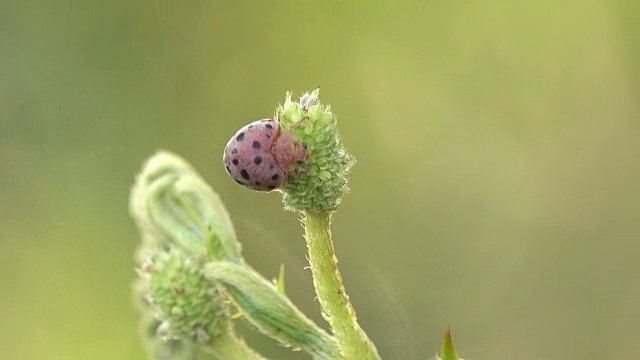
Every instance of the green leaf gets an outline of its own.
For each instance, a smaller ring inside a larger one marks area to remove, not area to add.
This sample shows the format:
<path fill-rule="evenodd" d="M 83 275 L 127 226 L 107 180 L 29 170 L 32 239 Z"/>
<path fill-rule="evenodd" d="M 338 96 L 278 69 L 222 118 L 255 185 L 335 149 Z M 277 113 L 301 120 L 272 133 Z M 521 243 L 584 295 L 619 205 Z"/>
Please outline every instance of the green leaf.
<path fill-rule="evenodd" d="M 310 354 L 315 360 L 338 360 L 343 358 L 340 354 L 340 348 L 335 338 L 319 327 L 304 315 L 286 296 L 279 292 L 274 284 L 264 278 L 254 270 L 245 264 L 240 265 L 229 261 L 213 261 L 204 266 L 204 274 L 211 280 L 219 282 L 225 288 L 225 292 L 238 310 L 243 314 L 244 318 L 265 334 L 275 339 L 284 345 L 302 350 Z"/>
<path fill-rule="evenodd" d="M 286 295 L 285 288 L 285 266 L 283 262 L 280 266 L 280 268 L 279 273 L 277 281 L 277 290 L 280 294 L 285 295 Z"/>
<path fill-rule="evenodd" d="M 442 345 L 441 354 L 441 360 L 461 360 L 455 349 L 452 337 L 451 331 L 451 327 L 449 327 L 446 332 Z"/>
<path fill-rule="evenodd" d="M 179 247 L 185 250 L 188 254 L 210 259 L 218 259 L 242 263 L 241 246 L 237 239 L 228 212 L 219 196 L 201 177 L 187 161 L 174 154 L 167 152 L 159 152 L 147 160 L 132 189 L 130 201 L 130 211 L 142 234 L 143 245 L 148 248 L 168 248 Z"/>

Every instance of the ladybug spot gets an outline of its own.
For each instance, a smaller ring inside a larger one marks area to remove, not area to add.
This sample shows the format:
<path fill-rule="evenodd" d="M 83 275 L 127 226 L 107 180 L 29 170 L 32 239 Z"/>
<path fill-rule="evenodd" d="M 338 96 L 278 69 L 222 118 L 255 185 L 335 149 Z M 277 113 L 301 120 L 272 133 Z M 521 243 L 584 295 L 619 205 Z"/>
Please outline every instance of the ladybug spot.
<path fill-rule="evenodd" d="M 237 166 L 239 162 L 238 159 L 234 159 L 232 162 L 233 164 Z"/>
<path fill-rule="evenodd" d="M 240 133 L 237 137 L 236 140 L 239 142 L 243 141 L 245 133 L 244 132 Z"/>
<path fill-rule="evenodd" d="M 254 163 L 257 165 L 261 164 L 262 162 L 262 157 L 260 156 L 256 156 L 254 159 Z"/>
<path fill-rule="evenodd" d="M 244 168 L 241 172 L 241 176 L 246 180 L 249 180 L 250 176 L 246 170 Z"/>
<path fill-rule="evenodd" d="M 260 182 L 256 182 L 255 184 L 256 186 L 260 186 L 262 184 Z"/>
<path fill-rule="evenodd" d="M 266 136 L 269 140 L 271 137 L 268 133 Z"/>
<path fill-rule="evenodd" d="M 250 129 L 255 125 L 249 125 L 248 128 Z"/>
<path fill-rule="evenodd" d="M 227 166 L 225 166 L 227 172 L 230 173 L 230 168 Z"/>
<path fill-rule="evenodd" d="M 307 149 L 307 145 L 306 144 L 302 144 L 303 149 L 307 150 L 305 149 Z"/>
<path fill-rule="evenodd" d="M 303 164 L 304 161 L 302 160 L 297 160 L 297 164 Z"/>
<path fill-rule="evenodd" d="M 270 178 L 273 180 L 277 180 L 279 178 L 279 174 L 275 173 L 277 174 L 275 174 Z"/>
<path fill-rule="evenodd" d="M 237 148 L 233 148 L 231 152 L 231 154 L 235 154 L 234 155 L 238 153 L 238 149 Z"/>
<path fill-rule="evenodd" d="M 274 185 L 270 185 L 269 184 L 268 189 L 272 190 L 276 188 L 276 186 Z"/>
<path fill-rule="evenodd" d="M 253 148 L 258 149 L 262 146 L 261 145 L 259 141 L 255 140 L 254 140 L 252 144 Z"/>
<path fill-rule="evenodd" d="M 237 183 L 244 186 L 245 184 L 242 182 L 238 180 L 235 180 Z"/>
<path fill-rule="evenodd" d="M 268 124 L 264 126 L 267 127 L 265 128 L 271 129 L 274 127 L 270 124 Z"/>

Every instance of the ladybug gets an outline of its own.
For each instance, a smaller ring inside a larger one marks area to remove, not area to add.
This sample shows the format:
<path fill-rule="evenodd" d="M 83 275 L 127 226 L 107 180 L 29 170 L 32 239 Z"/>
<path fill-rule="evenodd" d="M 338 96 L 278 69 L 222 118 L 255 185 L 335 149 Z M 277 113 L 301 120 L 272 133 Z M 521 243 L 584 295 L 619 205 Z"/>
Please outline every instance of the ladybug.
<path fill-rule="evenodd" d="M 292 131 L 282 132 L 279 122 L 272 119 L 265 119 L 256 121 L 242 128 L 230 139 L 225 148 L 223 159 L 226 170 L 236 182 L 249 188 L 260 191 L 269 191 L 279 188 L 284 184 L 286 177 L 291 175 L 296 176 L 294 169 L 296 165 L 304 163 L 308 159 L 307 146 L 296 142 Z"/>

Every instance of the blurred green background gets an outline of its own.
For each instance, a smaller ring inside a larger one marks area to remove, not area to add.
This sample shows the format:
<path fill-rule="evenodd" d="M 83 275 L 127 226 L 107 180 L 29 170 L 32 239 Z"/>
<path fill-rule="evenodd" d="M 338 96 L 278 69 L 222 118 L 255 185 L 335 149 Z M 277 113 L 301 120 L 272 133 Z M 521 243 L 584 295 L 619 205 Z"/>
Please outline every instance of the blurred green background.
<path fill-rule="evenodd" d="M 346 286 L 363 325 L 385 359 L 426 359 L 438 351 L 445 328 L 452 324 L 459 353 L 468 360 L 517 359 L 631 359 L 640 356 L 640 48 L 640 3 L 631 1 L 467 1 L 463 2 L 319 1 L 21 1 L 0 2 L 0 356 L 5 359 L 144 359 L 129 285 L 135 277 L 133 255 L 139 239 L 127 209 L 129 188 L 144 159 L 160 148 L 175 151 L 190 161 L 225 199 L 250 263 L 267 276 L 275 275 L 281 261 L 286 264 L 288 294 L 307 314 L 322 323 L 305 258 L 306 249 L 297 215 L 281 211 L 280 196 L 249 191 L 229 180 L 221 163 L 222 151 L 231 134 L 250 121 L 271 116 L 288 89 L 298 94 L 321 85 L 321 101 L 331 104 L 339 119 L 344 142 L 358 160 L 351 174 L 351 190 L 334 221 L 335 242 Z M 244 329 L 251 344 L 273 359 L 306 359 L 305 353 L 294 353 Z"/>

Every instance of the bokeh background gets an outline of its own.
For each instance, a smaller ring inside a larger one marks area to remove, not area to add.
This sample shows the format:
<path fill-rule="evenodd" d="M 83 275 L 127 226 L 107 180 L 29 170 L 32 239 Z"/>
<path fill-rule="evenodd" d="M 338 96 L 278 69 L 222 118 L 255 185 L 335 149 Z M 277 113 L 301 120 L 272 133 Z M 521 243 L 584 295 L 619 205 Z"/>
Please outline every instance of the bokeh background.
<path fill-rule="evenodd" d="M 189 160 L 225 199 L 250 263 L 268 277 L 276 274 L 280 262 L 286 264 L 288 294 L 308 314 L 322 324 L 307 265 L 302 230 L 295 214 L 283 211 L 279 195 L 256 193 L 242 188 L 228 178 L 220 161 L 229 136 L 248 122 L 271 116 L 288 89 L 297 94 L 321 86 L 321 101 L 332 104 L 346 145 L 359 161 L 351 173 L 351 191 L 335 218 L 334 234 L 343 277 L 360 320 L 385 359 L 427 359 L 438 351 L 445 328 L 452 324 L 459 353 L 468 360 L 517 359 L 632 359 L 640 356 L 640 48 L 640 4 L 632 1 L 467 1 L 463 2 L 319 1 L 1 1 L 0 7 L 0 357 L 6 359 L 145 359 L 138 335 L 138 318 L 130 293 L 138 235 L 127 209 L 129 188 L 144 159 L 159 149 L 172 150 Z M 285 349 L 239 325 L 253 346 L 274 359 L 307 359 L 307 355 Z"/>

